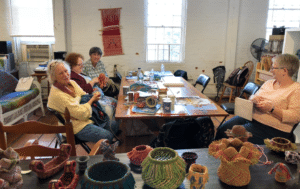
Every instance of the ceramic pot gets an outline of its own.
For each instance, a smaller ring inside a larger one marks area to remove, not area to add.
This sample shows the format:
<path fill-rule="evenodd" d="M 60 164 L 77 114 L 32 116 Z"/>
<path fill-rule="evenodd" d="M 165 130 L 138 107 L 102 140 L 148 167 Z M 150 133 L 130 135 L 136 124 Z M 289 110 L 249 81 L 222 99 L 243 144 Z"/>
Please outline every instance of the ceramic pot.
<path fill-rule="evenodd" d="M 113 161 L 109 160 L 110 161 L 107 161 L 96 163 L 86 169 L 81 186 L 82 189 L 106 188 L 115 189 L 123 188 L 134 189 L 135 187 L 135 181 L 129 167 L 125 164 L 117 161 Z"/>
<path fill-rule="evenodd" d="M 192 164 L 189 169 L 187 177 L 190 182 L 191 182 L 190 187 L 192 189 L 203 189 L 205 188 L 205 184 L 208 182 L 209 176 L 207 167 L 204 166 L 199 164 Z"/>
<path fill-rule="evenodd" d="M 140 145 L 135 147 L 131 150 L 133 151 L 128 152 L 127 155 L 130 160 L 131 163 L 135 165 L 140 166 L 143 161 L 147 156 L 149 152 L 153 150 L 153 148 L 147 145 Z"/>
<path fill-rule="evenodd" d="M 182 183 L 185 177 L 186 172 L 185 170 L 186 164 L 183 159 L 179 156 L 176 151 L 170 148 L 164 147 L 159 147 L 161 148 L 156 148 L 151 151 L 141 164 L 142 168 L 142 179 L 144 180 L 145 184 L 153 188 L 160 188 L 171 189 L 179 187 Z"/>
<path fill-rule="evenodd" d="M 189 171 L 190 166 L 194 163 L 195 163 L 195 162 L 198 157 L 198 155 L 196 153 L 192 152 L 184 152 L 181 157 L 184 159 L 187 165 L 186 166 L 186 173 L 190 172 Z"/>
<path fill-rule="evenodd" d="M 81 156 L 77 158 L 76 157 L 76 161 L 78 164 L 79 170 L 80 172 L 84 172 L 86 170 L 88 161 L 90 158 L 89 156 Z"/>
<path fill-rule="evenodd" d="M 209 154 L 215 156 L 213 157 L 221 159 L 221 164 L 218 169 L 218 175 L 221 181 L 229 185 L 238 186 L 238 187 L 247 185 L 251 179 L 249 168 L 249 166 L 257 163 L 261 155 L 259 151 L 252 143 L 248 142 L 243 142 L 237 138 L 231 138 L 227 139 L 222 139 L 218 141 L 215 141 L 209 145 Z"/>

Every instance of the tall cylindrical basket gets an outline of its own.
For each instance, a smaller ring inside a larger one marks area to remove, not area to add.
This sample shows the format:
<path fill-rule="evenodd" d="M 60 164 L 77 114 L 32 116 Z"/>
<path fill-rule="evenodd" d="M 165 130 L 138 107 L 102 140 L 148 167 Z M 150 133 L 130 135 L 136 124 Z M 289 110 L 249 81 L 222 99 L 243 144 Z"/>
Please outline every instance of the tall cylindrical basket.
<path fill-rule="evenodd" d="M 185 170 L 186 164 L 183 159 L 179 156 L 176 151 L 170 148 L 164 147 L 156 148 L 150 152 L 141 164 L 142 168 L 142 178 L 146 184 L 153 188 L 161 188 L 165 189 L 176 188 L 180 186 L 185 178 L 186 172 Z"/>

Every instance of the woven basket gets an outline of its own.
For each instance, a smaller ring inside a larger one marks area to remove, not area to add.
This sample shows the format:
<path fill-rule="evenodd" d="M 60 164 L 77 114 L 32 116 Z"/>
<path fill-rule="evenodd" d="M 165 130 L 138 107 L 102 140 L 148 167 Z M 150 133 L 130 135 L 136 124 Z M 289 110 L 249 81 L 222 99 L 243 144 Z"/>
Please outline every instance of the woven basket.
<path fill-rule="evenodd" d="M 141 164 L 142 168 L 142 178 L 146 184 L 153 188 L 160 189 L 162 188 L 167 189 L 171 189 L 179 187 L 182 183 L 185 177 L 186 172 L 185 171 L 186 164 L 183 159 L 179 156 L 176 151 L 170 148 L 164 147 L 156 148 L 150 152 Z"/>
<path fill-rule="evenodd" d="M 189 171 L 187 175 L 187 179 L 190 180 L 191 183 L 190 188 L 199 188 L 203 189 L 205 188 L 205 184 L 208 182 L 209 176 L 207 167 L 199 164 L 192 164 L 189 169 Z"/>
<path fill-rule="evenodd" d="M 97 188 L 102 189 L 106 188 L 113 189 L 126 188 L 130 189 L 134 189 L 135 185 L 135 181 L 129 167 L 123 163 L 116 161 L 104 161 L 106 162 L 102 162 L 96 163 L 86 169 L 81 185 L 81 189 L 92 189 Z"/>
<path fill-rule="evenodd" d="M 144 159 L 146 158 L 149 153 L 149 152 L 153 150 L 153 148 L 147 145 L 140 145 L 135 147 L 131 150 L 133 151 L 128 152 L 127 155 L 130 160 L 131 163 L 135 165 L 140 166 Z"/>
<path fill-rule="evenodd" d="M 22 167 L 18 166 L 19 162 L 19 154 L 14 150 L 10 147 L 5 150 L 0 149 L 0 188 L 7 189 L 13 188 L 16 189 L 22 188 L 23 184 L 23 181 L 21 173 L 21 168 Z"/>
<path fill-rule="evenodd" d="M 216 158 L 220 158 L 221 164 L 218 169 L 218 175 L 221 181 L 229 185 L 236 186 L 244 186 L 250 183 L 251 178 L 249 168 L 249 166 L 257 163 L 261 155 L 259 151 L 252 143 L 248 142 L 243 142 L 236 138 L 231 138 L 227 139 L 222 139 L 218 141 L 215 141 L 209 145 L 209 154 Z"/>

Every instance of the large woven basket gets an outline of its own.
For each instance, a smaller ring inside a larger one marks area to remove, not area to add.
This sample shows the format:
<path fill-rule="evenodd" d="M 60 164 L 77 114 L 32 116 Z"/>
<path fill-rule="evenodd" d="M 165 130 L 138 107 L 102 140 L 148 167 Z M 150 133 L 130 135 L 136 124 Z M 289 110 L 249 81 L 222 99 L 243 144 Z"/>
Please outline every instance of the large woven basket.
<path fill-rule="evenodd" d="M 179 187 L 182 183 L 185 177 L 186 172 L 185 169 L 186 164 L 183 159 L 179 156 L 176 151 L 170 148 L 164 147 L 156 148 L 151 151 L 141 164 L 142 168 L 142 179 L 144 180 L 145 184 L 153 188 L 160 189 L 162 188 L 167 189 L 171 189 Z"/>
<path fill-rule="evenodd" d="M 102 162 L 96 163 L 86 169 L 83 180 L 81 184 L 81 188 L 84 189 L 92 189 L 97 188 L 102 189 L 106 188 L 113 189 L 118 189 L 123 188 L 134 189 L 135 185 L 135 181 L 130 169 L 126 164 L 116 161 L 104 161 L 106 162 Z"/>

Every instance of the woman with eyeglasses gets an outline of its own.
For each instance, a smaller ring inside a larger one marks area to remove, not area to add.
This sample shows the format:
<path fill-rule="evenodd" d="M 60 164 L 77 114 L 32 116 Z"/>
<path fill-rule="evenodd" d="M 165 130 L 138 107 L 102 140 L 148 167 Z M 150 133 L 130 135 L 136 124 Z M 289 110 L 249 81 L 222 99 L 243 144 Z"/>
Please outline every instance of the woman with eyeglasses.
<path fill-rule="evenodd" d="M 98 101 L 100 98 L 100 92 L 94 93 L 92 97 L 84 104 L 80 104 L 82 96 L 87 94 L 76 82 L 70 79 L 70 69 L 69 65 L 62 61 L 53 61 L 48 63 L 47 72 L 49 81 L 52 85 L 48 99 L 48 107 L 57 111 L 63 114 L 67 107 L 70 113 L 73 126 L 73 130 L 75 135 L 81 140 L 86 141 L 96 142 L 102 139 L 107 139 L 111 142 L 113 141 L 114 135 L 118 130 L 119 124 L 115 121 L 108 121 L 104 122 L 99 125 L 95 125 L 93 121 L 90 119 L 92 116 L 92 105 L 94 101 Z"/>
<path fill-rule="evenodd" d="M 291 133 L 292 129 L 295 124 L 300 122 L 300 84 L 292 80 L 292 76 L 298 72 L 299 66 L 299 60 L 296 56 L 288 54 L 281 54 L 272 59 L 273 63 L 270 71 L 273 75 L 273 79 L 266 81 L 256 93 L 249 98 L 254 103 L 253 120 L 252 122 L 238 116 L 234 117 L 218 127 L 215 139 L 216 140 L 227 137 L 224 132 L 228 129 L 232 129 L 233 125 L 243 125 L 246 129 L 248 131 L 252 133 L 253 137 L 248 139 L 248 141 L 257 144 L 264 144 L 264 139 L 278 137 L 282 137 L 293 141 L 293 133 Z"/>
<path fill-rule="evenodd" d="M 90 94 L 94 92 L 95 91 L 99 91 L 101 95 L 100 98 L 99 102 L 102 108 L 106 112 L 110 119 L 110 120 L 114 120 L 114 116 L 117 103 L 117 100 L 111 97 L 105 96 L 102 90 L 102 89 L 96 85 L 94 84 L 99 83 L 99 80 L 97 76 L 92 79 L 82 73 L 83 69 L 83 62 L 84 58 L 82 54 L 76 53 L 68 53 L 65 60 L 70 65 L 71 69 L 71 79 L 75 81 L 85 92 Z M 106 76 L 105 80 L 106 83 L 108 79 Z"/>

